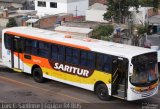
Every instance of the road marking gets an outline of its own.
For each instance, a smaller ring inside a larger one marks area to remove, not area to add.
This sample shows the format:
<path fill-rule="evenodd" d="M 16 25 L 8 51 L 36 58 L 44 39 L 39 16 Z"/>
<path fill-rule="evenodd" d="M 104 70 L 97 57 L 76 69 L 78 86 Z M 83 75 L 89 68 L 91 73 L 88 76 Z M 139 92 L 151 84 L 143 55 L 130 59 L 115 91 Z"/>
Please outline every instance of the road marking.
<path fill-rule="evenodd" d="M 18 81 L 16 81 L 16 80 L 5 77 L 0 76 L 1 79 L 7 80 L 11 82 L 17 83 L 23 85 L 34 88 L 45 91 L 45 92 L 50 92 L 50 90 L 49 90 L 35 86 L 25 83 Z M 86 103 L 91 103 L 89 101 L 82 99 L 71 96 L 63 93 L 57 92 L 59 93 L 55 93 L 58 95 L 67 97 L 73 99 Z M 54 94 L 50 93 L 49 94 L 53 95 Z M 49 93 L 47 93 L 47 94 L 48 94 Z"/>

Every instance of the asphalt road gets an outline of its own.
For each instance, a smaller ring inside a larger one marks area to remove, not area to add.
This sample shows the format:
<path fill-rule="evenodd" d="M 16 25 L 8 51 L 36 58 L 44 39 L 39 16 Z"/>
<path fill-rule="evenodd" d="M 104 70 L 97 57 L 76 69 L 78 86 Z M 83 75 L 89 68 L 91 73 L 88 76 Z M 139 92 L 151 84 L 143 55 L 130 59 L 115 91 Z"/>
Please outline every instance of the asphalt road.
<path fill-rule="evenodd" d="M 34 82 L 34 81 L 30 75 L 23 73 L 14 72 L 7 68 L 1 67 L 0 68 L 0 109 L 28 109 L 26 108 L 31 109 L 38 109 L 36 108 L 43 109 L 112 109 L 160 109 L 160 92 L 155 96 L 146 99 L 135 101 L 130 102 L 116 98 L 112 98 L 112 100 L 110 101 L 102 101 L 97 98 L 94 94 L 94 93 L 89 91 L 72 86 L 64 84 L 59 82 L 53 81 L 48 81 L 44 83 L 38 83 Z"/>

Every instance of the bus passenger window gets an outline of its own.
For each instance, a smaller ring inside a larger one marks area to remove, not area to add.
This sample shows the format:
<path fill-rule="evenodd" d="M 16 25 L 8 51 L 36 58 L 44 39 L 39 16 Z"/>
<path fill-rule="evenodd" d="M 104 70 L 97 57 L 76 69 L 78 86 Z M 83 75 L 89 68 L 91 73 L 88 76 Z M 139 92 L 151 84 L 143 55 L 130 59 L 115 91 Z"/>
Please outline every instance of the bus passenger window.
<path fill-rule="evenodd" d="M 80 65 L 84 67 L 87 67 L 87 52 L 85 51 L 81 51 L 80 60 Z"/>
<path fill-rule="evenodd" d="M 40 42 L 39 43 L 38 52 L 39 50 L 38 55 L 44 57 L 48 57 L 49 55 L 49 44 L 48 43 Z"/>
<path fill-rule="evenodd" d="M 72 59 L 72 49 L 70 48 L 66 48 L 66 61 L 67 63 L 71 63 Z"/>
<path fill-rule="evenodd" d="M 65 47 L 63 46 L 58 46 L 59 50 L 58 48 L 58 52 L 59 56 L 58 54 L 58 60 L 62 62 L 65 60 L 65 55 L 64 57 L 65 51 Z"/>
<path fill-rule="evenodd" d="M 24 49 L 26 53 L 33 54 L 33 55 L 37 55 L 37 51 L 38 53 L 37 48 L 37 41 L 34 40 L 24 39 L 25 41 L 25 49 Z"/>
<path fill-rule="evenodd" d="M 51 48 L 51 59 L 56 60 L 54 61 L 58 61 L 58 45 L 52 45 Z"/>
<path fill-rule="evenodd" d="M 4 39 L 5 48 L 9 50 L 11 50 L 12 38 L 14 36 L 11 36 L 7 34 L 5 34 Z"/>
<path fill-rule="evenodd" d="M 104 59 L 104 66 L 103 64 L 104 68 L 104 71 L 107 72 L 111 72 L 111 65 L 112 59 L 111 61 L 111 56 L 105 55 L 103 61 Z"/>
<path fill-rule="evenodd" d="M 87 61 L 88 59 L 87 64 L 88 68 L 94 69 L 95 67 L 95 53 L 93 52 L 88 52 L 88 57 Z"/>
<path fill-rule="evenodd" d="M 101 54 L 97 54 L 96 64 L 97 62 L 96 66 L 97 70 L 98 70 L 102 71 L 103 69 L 103 55 Z"/>
<path fill-rule="evenodd" d="M 97 58 L 96 63 L 97 63 L 96 66 L 97 70 L 103 71 L 109 73 L 107 72 L 111 72 L 111 64 L 112 60 L 111 62 L 111 56 L 101 54 L 97 54 Z"/>
<path fill-rule="evenodd" d="M 80 53 L 78 49 L 73 49 L 72 54 L 73 52 L 72 57 L 72 63 L 76 65 L 80 64 L 79 63 L 79 53 Z"/>

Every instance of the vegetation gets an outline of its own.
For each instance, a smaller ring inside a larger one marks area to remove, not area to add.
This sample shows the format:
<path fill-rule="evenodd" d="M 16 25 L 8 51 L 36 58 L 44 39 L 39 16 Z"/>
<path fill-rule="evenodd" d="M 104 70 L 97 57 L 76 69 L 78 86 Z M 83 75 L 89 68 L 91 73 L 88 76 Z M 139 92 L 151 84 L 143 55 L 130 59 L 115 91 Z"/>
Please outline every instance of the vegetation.
<path fill-rule="evenodd" d="M 6 27 L 13 27 L 17 26 L 17 24 L 14 18 L 10 18 L 8 24 L 7 22 Z"/>
<path fill-rule="evenodd" d="M 158 8 L 160 6 L 159 4 L 159 0 L 108 0 L 107 5 L 108 6 L 107 11 L 104 15 L 104 19 L 107 20 L 113 19 L 115 22 L 120 23 L 124 23 L 125 20 L 123 19 L 127 17 L 128 19 L 130 14 L 129 9 L 131 7 L 136 7 L 134 8 L 138 9 L 139 5 L 144 6 L 151 6 L 155 8 Z"/>
<path fill-rule="evenodd" d="M 104 18 L 105 20 L 114 19 L 114 21 L 118 23 L 122 23 L 124 22 L 124 18 L 129 17 L 130 14 L 129 9 L 131 6 L 137 7 L 135 8 L 137 9 L 139 5 L 138 2 L 138 0 L 108 0 L 108 4 L 107 2 L 108 7 L 107 11 L 104 15 Z"/>
<path fill-rule="evenodd" d="M 94 38 L 108 41 L 110 40 L 110 37 L 109 36 L 113 33 L 114 29 L 112 25 L 102 25 L 98 26 L 95 30 L 94 28 L 93 34 L 93 37 L 91 38 Z"/>

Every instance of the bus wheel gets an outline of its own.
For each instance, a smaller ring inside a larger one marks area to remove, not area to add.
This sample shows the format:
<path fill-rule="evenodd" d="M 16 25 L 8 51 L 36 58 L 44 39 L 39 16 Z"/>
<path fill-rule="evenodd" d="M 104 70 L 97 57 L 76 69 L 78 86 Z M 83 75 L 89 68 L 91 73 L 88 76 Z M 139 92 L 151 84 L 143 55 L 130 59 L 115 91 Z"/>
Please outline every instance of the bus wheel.
<path fill-rule="evenodd" d="M 110 100 L 110 96 L 108 90 L 108 89 L 105 84 L 100 84 L 96 87 L 95 92 L 99 99 L 104 100 L 105 101 Z"/>
<path fill-rule="evenodd" d="M 41 69 L 39 68 L 35 68 L 33 71 L 33 78 L 36 82 L 40 83 L 44 82 L 43 74 Z"/>

